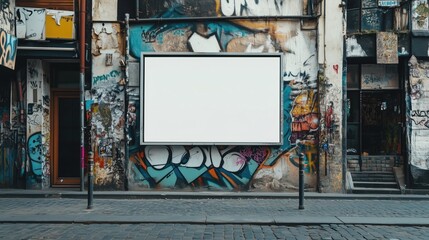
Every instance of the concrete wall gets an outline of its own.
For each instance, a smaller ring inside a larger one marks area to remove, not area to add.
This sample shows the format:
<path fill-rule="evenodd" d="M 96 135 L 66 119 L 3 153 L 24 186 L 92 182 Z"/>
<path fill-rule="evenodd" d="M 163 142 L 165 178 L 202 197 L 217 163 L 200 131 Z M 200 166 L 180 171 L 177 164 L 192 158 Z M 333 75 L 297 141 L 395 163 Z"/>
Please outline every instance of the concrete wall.
<path fill-rule="evenodd" d="M 49 70 L 46 64 L 39 60 L 35 59 L 33 60 L 27 60 L 27 89 L 26 93 L 27 113 L 27 124 L 26 128 L 27 140 L 27 154 L 28 152 L 26 167 L 26 188 L 41 189 L 50 187 L 50 156 L 49 152 L 50 126 L 50 105 Z"/>
<path fill-rule="evenodd" d="M 408 146 L 410 168 L 412 177 L 414 183 L 423 184 L 429 187 L 429 148 L 426 146 L 429 141 L 429 75 L 428 77 L 429 62 L 425 61 L 419 61 L 413 56 L 410 60 L 410 72 L 409 81 L 406 87 L 409 91 L 409 94 L 407 100 L 408 104 L 407 117 Z"/>
<path fill-rule="evenodd" d="M 326 192 L 342 192 L 344 189 L 343 185 L 344 181 L 343 171 L 344 169 L 343 165 L 345 162 L 343 151 L 344 146 L 343 143 L 343 101 L 345 98 L 343 88 L 346 83 L 346 70 L 343 63 L 343 44 L 345 32 L 345 20 L 343 17 L 343 8 L 339 6 L 343 1 L 336 0 L 334 1 L 324 1 L 324 9 L 322 17 L 319 22 L 319 60 L 321 72 L 319 78 L 320 106 L 320 135 L 319 154 L 321 187 L 321 191 Z"/>

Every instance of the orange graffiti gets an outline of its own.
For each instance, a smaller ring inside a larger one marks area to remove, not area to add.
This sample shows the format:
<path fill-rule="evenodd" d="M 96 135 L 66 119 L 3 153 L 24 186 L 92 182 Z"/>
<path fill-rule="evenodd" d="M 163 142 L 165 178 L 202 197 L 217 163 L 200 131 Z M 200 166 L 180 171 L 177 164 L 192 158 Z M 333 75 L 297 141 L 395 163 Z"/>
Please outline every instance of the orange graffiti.
<path fill-rule="evenodd" d="M 238 189 L 238 187 L 234 180 L 229 177 L 229 176 L 222 172 L 221 175 L 228 180 L 228 181 L 232 186 L 233 184 L 233 188 Z"/>
<path fill-rule="evenodd" d="M 208 172 L 212 177 L 218 181 L 220 181 L 220 180 L 214 168 L 212 168 L 208 170 Z"/>

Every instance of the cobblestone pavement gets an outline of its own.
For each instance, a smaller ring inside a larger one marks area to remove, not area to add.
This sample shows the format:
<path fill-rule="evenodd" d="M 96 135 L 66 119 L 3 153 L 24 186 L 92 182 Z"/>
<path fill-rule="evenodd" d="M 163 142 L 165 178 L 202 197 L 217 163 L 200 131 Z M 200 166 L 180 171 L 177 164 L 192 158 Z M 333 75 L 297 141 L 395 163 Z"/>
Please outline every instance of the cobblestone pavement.
<path fill-rule="evenodd" d="M 0 239 L 147 239 L 302 239 L 386 239 L 390 240 L 403 239 L 416 239 L 425 240 L 429 239 L 429 199 L 409 200 L 349 199 L 309 199 L 304 202 L 305 210 L 298 210 L 298 199 L 265 199 L 261 198 L 209 199 L 94 199 L 92 209 L 87 210 L 87 199 L 61 198 L 0 198 Z"/>
<path fill-rule="evenodd" d="M 211 239 L 215 240 L 232 239 L 255 239 L 259 240 L 270 239 L 296 239 L 300 240 L 327 239 L 356 239 L 367 240 L 371 239 L 406 240 L 425 240 L 429 239 L 429 227 L 407 227 L 372 225 L 339 225 L 335 224 L 315 226 L 287 226 L 265 225 L 210 225 L 188 224 L 92 224 L 88 225 L 82 224 L 0 224 L 0 239 L 85 239 L 152 239 Z"/>
<path fill-rule="evenodd" d="M 268 214 L 272 216 L 303 216 L 326 217 L 331 216 L 354 217 L 378 217 L 429 218 L 429 200 L 421 200 L 417 201 L 407 200 L 349 200 L 311 199 L 304 202 L 305 210 L 298 210 L 298 199 L 292 199 L 93 199 L 93 210 L 87 211 L 87 199 L 47 198 L 0 198 L 0 216 L 51 215 L 86 215 L 90 214 L 112 216 L 170 215 L 174 214 L 184 216 L 194 216 L 199 214 L 209 216 L 214 214 L 223 215 L 248 216 L 246 215 L 263 216 Z"/>

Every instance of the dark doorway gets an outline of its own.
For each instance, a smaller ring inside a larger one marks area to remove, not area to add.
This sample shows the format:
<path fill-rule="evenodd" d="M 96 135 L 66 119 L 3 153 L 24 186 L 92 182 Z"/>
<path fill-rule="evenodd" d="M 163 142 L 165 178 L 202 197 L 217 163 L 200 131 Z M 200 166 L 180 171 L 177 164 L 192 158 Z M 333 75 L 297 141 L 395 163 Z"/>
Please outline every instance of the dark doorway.
<path fill-rule="evenodd" d="M 369 63 L 362 63 L 358 62 L 347 66 L 347 101 L 346 105 L 347 129 L 347 157 L 353 164 L 355 160 L 359 160 L 359 169 L 356 169 L 356 165 L 352 164 L 350 168 L 354 171 L 358 170 L 363 171 L 371 169 L 390 169 L 398 164 L 395 159 L 401 159 L 404 153 L 404 121 L 405 117 L 404 110 L 403 70 L 404 61 L 397 64 L 388 65 Z"/>
<path fill-rule="evenodd" d="M 362 92 L 362 152 L 368 155 L 401 155 L 401 128 L 402 124 L 401 119 L 401 113 L 400 94 L 396 91 L 372 91 L 370 92 Z"/>
<path fill-rule="evenodd" d="M 80 102 L 79 93 L 76 91 L 53 91 L 53 126 L 52 131 L 53 159 L 54 185 L 78 185 L 80 182 L 80 110 Z"/>

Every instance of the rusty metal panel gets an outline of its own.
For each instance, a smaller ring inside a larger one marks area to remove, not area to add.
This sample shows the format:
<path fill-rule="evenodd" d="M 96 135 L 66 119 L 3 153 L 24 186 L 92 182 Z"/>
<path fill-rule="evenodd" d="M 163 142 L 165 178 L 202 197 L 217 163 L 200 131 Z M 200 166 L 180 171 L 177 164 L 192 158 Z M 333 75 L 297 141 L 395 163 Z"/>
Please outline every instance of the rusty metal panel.
<path fill-rule="evenodd" d="M 387 32 L 378 32 L 376 37 L 377 39 L 377 63 L 380 64 L 397 64 L 398 62 L 398 37 L 395 33 Z"/>

